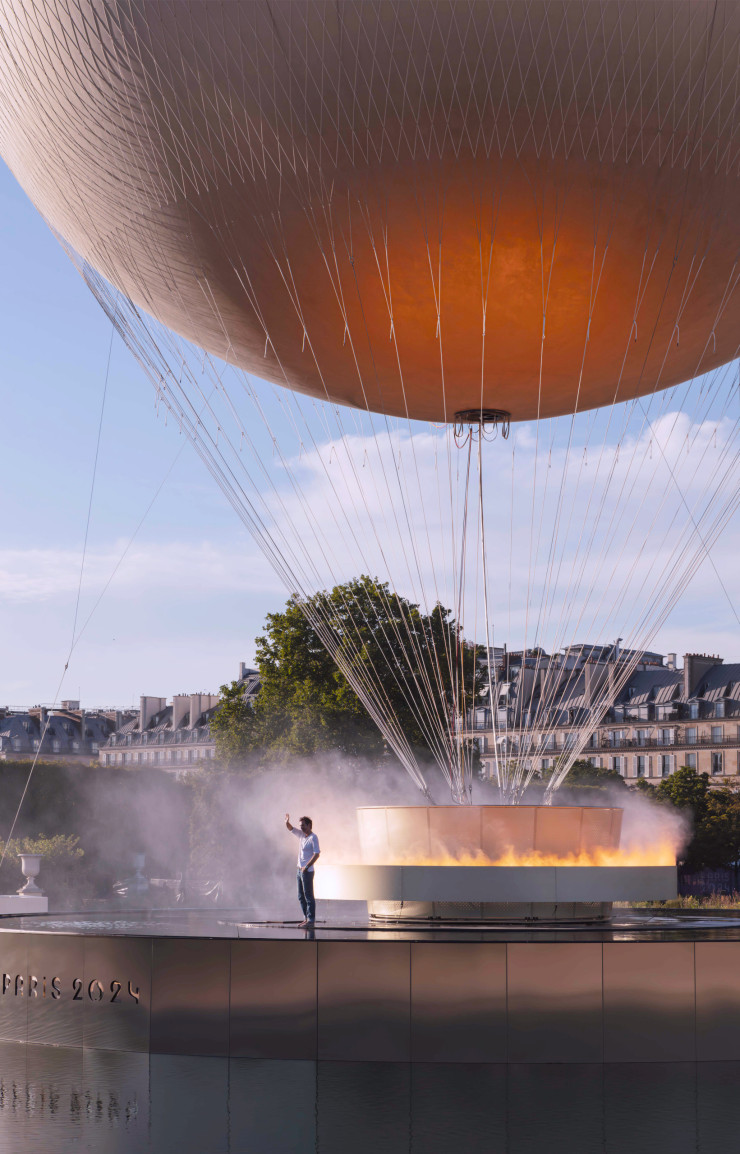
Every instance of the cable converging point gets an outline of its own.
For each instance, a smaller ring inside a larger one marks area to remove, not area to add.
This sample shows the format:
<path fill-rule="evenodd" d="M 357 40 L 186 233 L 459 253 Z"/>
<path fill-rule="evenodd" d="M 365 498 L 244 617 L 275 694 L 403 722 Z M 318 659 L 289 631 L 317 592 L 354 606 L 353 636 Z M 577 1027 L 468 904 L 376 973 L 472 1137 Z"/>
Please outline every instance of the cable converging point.
<path fill-rule="evenodd" d="M 456 443 L 460 446 L 466 444 L 469 438 L 474 440 L 481 436 L 487 440 L 493 440 L 499 433 L 503 439 L 508 439 L 510 431 L 511 416 L 508 411 L 489 408 L 476 408 L 458 411 L 454 415 L 454 435 Z"/>

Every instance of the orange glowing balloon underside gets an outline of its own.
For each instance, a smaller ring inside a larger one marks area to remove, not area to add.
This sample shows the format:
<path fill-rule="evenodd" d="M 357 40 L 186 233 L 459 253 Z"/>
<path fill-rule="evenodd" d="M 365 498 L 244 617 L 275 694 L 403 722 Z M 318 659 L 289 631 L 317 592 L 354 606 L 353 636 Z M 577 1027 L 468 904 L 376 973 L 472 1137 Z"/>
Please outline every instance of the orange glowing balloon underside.
<path fill-rule="evenodd" d="M 0 151 L 47 220 L 73 249 L 147 313 L 201 347 L 252 373 L 316 397 L 402 417 L 451 422 L 456 411 L 483 407 L 508 411 L 514 420 L 554 416 L 645 395 L 726 363 L 736 355 L 740 313 L 737 267 L 740 238 L 736 64 L 740 6 L 726 3 L 659 4 L 650 2 L 482 4 L 327 4 L 310 0 L 109 4 L 102 22 L 95 0 L 33 5 L 0 1 L 6 51 L 0 54 Z"/>

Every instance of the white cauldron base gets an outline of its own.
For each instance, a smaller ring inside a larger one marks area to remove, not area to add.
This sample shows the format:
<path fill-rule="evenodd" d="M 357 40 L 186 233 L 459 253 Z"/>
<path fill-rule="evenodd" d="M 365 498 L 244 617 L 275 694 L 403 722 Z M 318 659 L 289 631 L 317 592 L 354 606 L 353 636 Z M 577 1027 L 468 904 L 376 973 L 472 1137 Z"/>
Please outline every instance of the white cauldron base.
<path fill-rule="evenodd" d="M 496 922 L 509 923 L 516 921 L 535 922 L 590 922 L 608 920 L 612 915 L 613 902 L 568 902 L 552 903 L 529 902 L 476 903 L 472 902 L 420 902 L 367 901 L 368 913 L 372 919 L 401 921 L 406 920 L 426 920 L 462 923 Z"/>

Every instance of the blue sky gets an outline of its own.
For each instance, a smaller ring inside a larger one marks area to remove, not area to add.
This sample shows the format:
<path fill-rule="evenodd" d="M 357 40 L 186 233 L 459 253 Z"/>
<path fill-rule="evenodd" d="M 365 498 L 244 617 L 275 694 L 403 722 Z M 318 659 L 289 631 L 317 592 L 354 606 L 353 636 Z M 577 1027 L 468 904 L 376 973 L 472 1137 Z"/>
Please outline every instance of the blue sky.
<path fill-rule="evenodd" d="M 86 705 L 131 705 L 143 693 L 163 696 L 178 692 L 212 691 L 235 675 L 239 660 L 251 661 L 265 613 L 281 606 L 286 595 L 223 496 L 173 422 L 156 416 L 153 389 L 117 336 L 113 342 L 79 618 L 83 624 L 157 490 L 171 469 L 157 500 L 75 650 L 60 697 L 81 697 Z M 8 170 L 0 166 L 0 226 L 3 260 L 0 282 L 0 433 L 0 704 L 25 705 L 53 700 L 70 644 L 97 433 L 112 326 Z M 705 564 L 652 646 L 665 651 L 708 650 L 739 658 L 737 622 L 710 567 Z M 740 600 L 732 525 L 712 552 L 735 607 Z"/>
<path fill-rule="evenodd" d="M 0 280 L 0 348 L 2 352 L 0 486 L 0 703 L 13 706 L 52 700 L 69 648 L 98 426 L 111 334 L 110 323 L 7 168 L 0 164 L 0 241 L 3 256 Z M 236 675 L 238 662 L 253 658 L 253 640 L 267 611 L 284 600 L 273 580 L 254 591 L 254 565 L 265 568 L 250 539 L 187 444 L 129 553 L 75 651 L 61 695 L 99 704 L 129 704 L 141 695 L 212 690 Z M 79 620 L 83 622 L 183 443 L 176 427 L 155 416 L 153 389 L 117 336 L 113 344 Z"/>

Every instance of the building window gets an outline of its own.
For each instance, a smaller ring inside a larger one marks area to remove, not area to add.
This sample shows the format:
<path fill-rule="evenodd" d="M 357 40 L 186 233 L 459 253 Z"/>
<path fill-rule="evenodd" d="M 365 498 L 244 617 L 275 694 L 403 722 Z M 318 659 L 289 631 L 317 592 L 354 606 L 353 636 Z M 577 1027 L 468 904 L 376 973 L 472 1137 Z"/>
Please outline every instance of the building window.
<path fill-rule="evenodd" d="M 721 743 L 723 739 L 723 726 L 711 726 L 711 739 L 712 743 Z"/>
<path fill-rule="evenodd" d="M 644 729 L 638 729 L 636 732 L 637 741 L 638 745 L 643 746 L 647 744 L 648 731 Z"/>
<path fill-rule="evenodd" d="M 686 767 L 696 770 L 697 766 L 697 753 L 687 753 L 684 759 L 684 763 Z"/>
<path fill-rule="evenodd" d="M 720 718 L 725 718 L 725 700 L 720 700 L 715 703 L 715 717 Z"/>
<path fill-rule="evenodd" d="M 671 771 L 671 755 L 662 754 L 660 758 L 661 777 L 666 777 L 670 775 Z"/>
<path fill-rule="evenodd" d="M 669 728 L 665 728 L 661 730 L 661 743 L 665 745 L 673 744 L 673 730 Z"/>
<path fill-rule="evenodd" d="M 52 740 L 52 749 L 54 753 L 59 753 L 61 749 L 61 742 L 57 739 Z"/>
<path fill-rule="evenodd" d="M 686 744 L 697 744 L 697 727 L 687 727 L 686 732 Z"/>
<path fill-rule="evenodd" d="M 720 752 L 711 752 L 711 771 L 713 775 L 718 775 L 723 773 L 723 754 Z"/>
<path fill-rule="evenodd" d="M 691 719 L 699 719 L 699 704 L 696 700 L 689 703 L 689 715 Z"/>
<path fill-rule="evenodd" d="M 638 778 L 645 776 L 646 760 L 645 755 L 640 755 L 635 758 L 636 774 Z"/>
<path fill-rule="evenodd" d="M 541 760 L 541 769 L 546 770 L 550 768 L 550 758 L 546 758 Z"/>
<path fill-rule="evenodd" d="M 623 766 L 622 764 L 623 760 L 620 756 L 616 756 L 612 758 L 612 764 L 611 768 L 615 771 L 621 774 L 623 771 Z"/>

